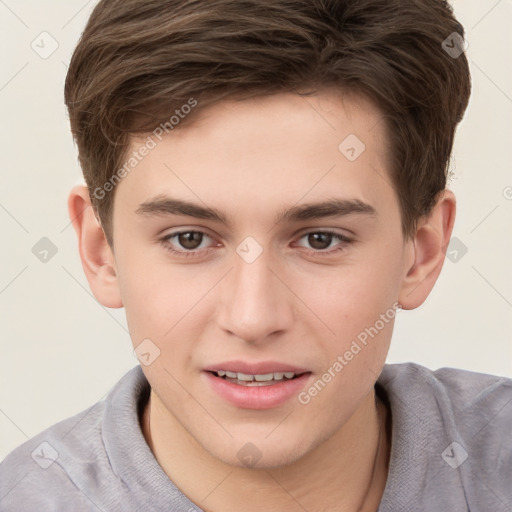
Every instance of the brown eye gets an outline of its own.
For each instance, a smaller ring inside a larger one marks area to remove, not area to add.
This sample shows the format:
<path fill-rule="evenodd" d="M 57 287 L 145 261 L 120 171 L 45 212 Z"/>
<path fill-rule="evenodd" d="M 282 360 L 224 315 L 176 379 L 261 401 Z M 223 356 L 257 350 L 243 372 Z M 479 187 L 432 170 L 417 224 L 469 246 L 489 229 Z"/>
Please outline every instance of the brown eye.
<path fill-rule="evenodd" d="M 332 241 L 333 235 L 329 233 L 324 233 L 320 232 L 318 233 L 310 233 L 308 236 L 308 242 L 313 249 L 318 250 L 323 250 L 327 249 L 330 245 Z"/>
<path fill-rule="evenodd" d="M 203 233 L 191 231 L 192 232 L 184 232 L 177 235 L 178 239 L 178 242 L 183 248 L 192 250 L 197 249 L 200 245 L 202 241 L 203 237 Z"/>
<path fill-rule="evenodd" d="M 201 231 L 180 231 L 165 236 L 160 241 L 165 250 L 169 252 L 174 257 L 194 259 L 195 258 L 203 259 L 210 254 L 216 249 L 212 246 L 212 241 L 217 248 L 222 244 L 215 244 L 215 240 L 209 235 Z"/>
<path fill-rule="evenodd" d="M 300 238 L 298 245 L 307 249 L 316 256 L 329 256 L 347 250 L 350 245 L 353 244 L 353 240 L 342 234 L 326 230 L 328 231 L 313 231 L 303 234 Z"/>

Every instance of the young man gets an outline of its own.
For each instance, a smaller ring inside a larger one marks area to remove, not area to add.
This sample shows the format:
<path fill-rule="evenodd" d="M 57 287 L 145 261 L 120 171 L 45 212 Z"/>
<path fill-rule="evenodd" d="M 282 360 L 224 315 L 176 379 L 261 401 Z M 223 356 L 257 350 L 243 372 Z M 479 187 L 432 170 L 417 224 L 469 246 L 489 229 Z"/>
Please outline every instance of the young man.
<path fill-rule="evenodd" d="M 12 452 L 0 467 L 0 510 L 5 511 L 260 511 L 506 511 L 512 508 L 512 380 L 453 369 L 430 370 L 415 364 L 384 365 L 397 312 L 422 305 L 441 272 L 455 217 L 455 197 L 445 186 L 454 133 L 469 99 L 470 77 L 463 49 L 463 31 L 445 2 L 438 0 L 102 0 L 94 11 L 73 56 L 64 92 L 87 186 L 73 188 L 68 207 L 78 238 L 82 264 L 94 295 L 107 308 L 125 307 L 133 347 L 140 361 L 99 404 L 48 429 Z"/>

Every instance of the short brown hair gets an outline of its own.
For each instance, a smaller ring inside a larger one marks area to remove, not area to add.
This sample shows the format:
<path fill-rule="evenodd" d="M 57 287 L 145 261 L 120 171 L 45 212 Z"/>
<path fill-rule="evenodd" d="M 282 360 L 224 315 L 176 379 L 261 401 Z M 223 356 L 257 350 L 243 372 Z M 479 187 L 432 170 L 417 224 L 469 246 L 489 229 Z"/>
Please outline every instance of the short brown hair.
<path fill-rule="evenodd" d="M 175 109 L 193 100 L 200 108 L 225 98 L 240 98 L 281 92 L 314 91 L 327 85 L 364 95 L 380 108 L 386 120 L 392 157 L 391 175 L 400 204 L 404 237 L 413 235 L 418 218 L 428 214 L 445 186 L 455 130 L 467 106 L 470 93 L 470 75 L 465 53 L 450 54 L 442 41 L 457 49 L 464 32 L 446 1 L 440 0 L 101 0 L 94 9 L 72 57 L 65 83 L 65 99 L 81 165 L 95 209 L 110 245 L 112 241 L 111 218 L 114 192 L 98 198 L 96 191 L 110 181 L 122 164 L 132 135 L 148 132 L 168 121 Z"/>

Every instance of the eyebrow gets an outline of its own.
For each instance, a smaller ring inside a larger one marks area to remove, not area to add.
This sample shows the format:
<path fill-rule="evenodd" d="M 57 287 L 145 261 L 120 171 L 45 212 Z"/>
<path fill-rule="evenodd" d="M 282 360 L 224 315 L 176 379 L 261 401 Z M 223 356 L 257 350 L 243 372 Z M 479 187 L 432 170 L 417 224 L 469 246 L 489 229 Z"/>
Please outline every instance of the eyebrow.
<path fill-rule="evenodd" d="M 345 216 L 353 214 L 361 214 L 369 216 L 378 216 L 375 208 L 369 204 L 357 199 L 334 198 L 321 202 L 304 204 L 285 209 L 276 216 L 275 224 L 286 222 L 293 223 L 302 221 Z M 231 228 L 232 224 L 226 215 L 217 209 L 165 196 L 159 195 L 141 204 L 136 211 L 136 214 L 154 216 L 177 215 L 189 216 L 200 219 L 217 221 Z"/>

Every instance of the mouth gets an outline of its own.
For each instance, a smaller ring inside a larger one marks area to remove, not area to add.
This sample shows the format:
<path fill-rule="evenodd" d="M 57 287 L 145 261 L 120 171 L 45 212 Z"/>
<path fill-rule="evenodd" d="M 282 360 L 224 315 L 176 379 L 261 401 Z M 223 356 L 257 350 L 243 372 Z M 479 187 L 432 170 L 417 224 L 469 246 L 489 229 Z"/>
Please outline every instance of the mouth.
<path fill-rule="evenodd" d="M 270 386 L 296 379 L 309 372 L 273 372 L 261 374 L 248 374 L 240 372 L 234 372 L 226 370 L 209 371 L 213 375 L 228 382 L 242 386 L 253 387 Z"/>
<path fill-rule="evenodd" d="M 298 395 L 311 379 L 313 374 L 310 370 L 304 367 L 293 366 L 287 363 L 278 361 L 263 361 L 255 362 L 240 359 L 215 363 L 203 369 L 203 375 L 206 379 L 205 383 L 218 397 L 236 407 L 246 409 L 268 409 L 283 405 Z"/>
<path fill-rule="evenodd" d="M 238 408 L 245 409 L 269 409 L 283 405 L 296 397 L 312 378 L 312 372 L 306 369 L 280 362 L 272 361 L 251 362 L 240 360 L 221 362 L 204 369 L 202 373 L 206 378 L 205 383 L 217 396 Z"/>

